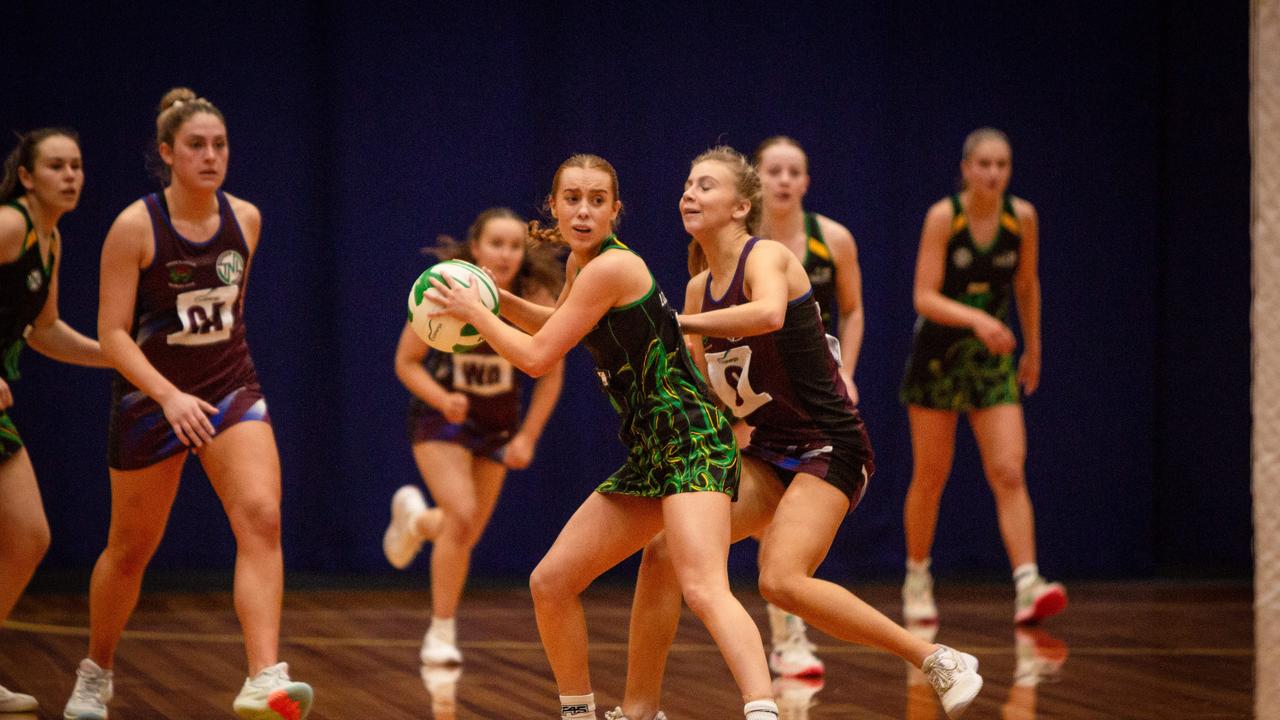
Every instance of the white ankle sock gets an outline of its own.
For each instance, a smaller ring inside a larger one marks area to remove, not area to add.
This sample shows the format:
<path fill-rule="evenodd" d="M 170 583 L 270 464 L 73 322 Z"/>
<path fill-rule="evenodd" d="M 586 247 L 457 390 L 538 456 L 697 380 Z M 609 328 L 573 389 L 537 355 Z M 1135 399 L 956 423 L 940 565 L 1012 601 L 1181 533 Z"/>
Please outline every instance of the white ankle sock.
<path fill-rule="evenodd" d="M 745 720 L 778 720 L 779 714 L 778 705 L 772 700 L 757 700 L 744 704 L 744 710 Z"/>
<path fill-rule="evenodd" d="M 1025 563 L 1015 568 L 1013 572 L 1013 578 L 1015 582 L 1016 590 L 1021 591 L 1032 584 L 1039 578 L 1038 565 L 1035 563 Z"/>
<path fill-rule="evenodd" d="M 428 635 L 442 642 L 452 645 L 456 645 L 456 618 L 439 618 L 433 616 L 431 624 L 428 631 Z"/>
<path fill-rule="evenodd" d="M 560 712 L 562 720 L 592 720 L 596 718 L 595 710 L 594 693 L 573 696 L 559 695 L 561 708 Z"/>
<path fill-rule="evenodd" d="M 931 558 L 927 557 L 920 561 L 916 561 L 909 558 L 906 561 L 906 567 L 908 574 L 912 574 L 929 573 L 931 562 Z"/>

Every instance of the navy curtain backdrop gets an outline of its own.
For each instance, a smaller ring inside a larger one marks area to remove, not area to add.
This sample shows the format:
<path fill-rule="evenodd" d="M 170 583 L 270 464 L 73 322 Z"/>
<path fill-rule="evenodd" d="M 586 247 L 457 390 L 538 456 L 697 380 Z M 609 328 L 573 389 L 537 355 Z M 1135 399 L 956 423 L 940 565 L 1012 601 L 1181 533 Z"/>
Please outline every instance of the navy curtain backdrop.
<path fill-rule="evenodd" d="M 625 207 L 620 236 L 645 257 L 670 297 L 682 298 L 685 244 L 676 206 L 690 158 L 717 142 L 749 151 L 768 134 L 792 134 L 809 150 L 813 182 L 807 205 L 848 225 L 858 241 L 865 285 L 866 339 L 857 378 L 880 469 L 863 504 L 847 522 L 822 569 L 828 577 L 895 578 L 903 560 L 901 508 L 910 473 L 909 437 L 896 391 L 912 328 L 911 282 L 923 210 L 955 187 L 961 141 L 975 127 L 994 124 L 1008 132 L 1014 148 L 1013 191 L 1035 203 L 1040 213 L 1045 357 L 1042 388 L 1027 403 L 1030 490 L 1036 507 L 1041 566 L 1058 578 L 1250 571 L 1247 4 L 1026 3 L 962 10 L 911 4 L 600 4 L 557 7 L 266 2 L 234 9 L 215 4 L 98 3 L 67 10 L 32 2 L 9 5 L 1 35 L 0 130 L 64 123 L 80 130 L 88 180 L 80 208 L 65 218 L 60 308 L 75 328 L 94 332 L 100 243 L 116 212 L 157 185 L 144 169 L 156 102 L 171 85 L 189 85 L 225 112 L 233 151 L 226 189 L 260 206 L 265 225 L 248 295 L 249 337 L 273 416 L 283 464 L 286 561 L 291 571 L 388 573 L 379 545 L 392 491 L 416 477 L 403 428 L 407 395 L 391 369 L 408 286 L 425 264 L 417 249 L 441 233 L 461 234 L 478 211 L 497 204 L 536 214 L 558 163 L 573 152 L 597 152 L 616 164 Z M 88 569 L 105 541 L 110 501 L 104 458 L 109 374 L 61 365 L 28 351 L 12 412 L 37 468 L 54 539 L 43 573 Z M 622 459 L 614 417 L 580 348 L 569 356 L 565 392 L 529 471 L 513 474 L 474 563 L 477 576 L 524 577 L 578 503 Z M 970 434 L 962 424 L 956 464 L 943 504 L 934 562 L 943 573 L 1007 573 L 992 503 Z M 154 568 L 221 570 L 231 567 L 234 543 L 216 499 L 193 461 Z M 735 572 L 750 571 L 751 551 L 735 550 Z"/>

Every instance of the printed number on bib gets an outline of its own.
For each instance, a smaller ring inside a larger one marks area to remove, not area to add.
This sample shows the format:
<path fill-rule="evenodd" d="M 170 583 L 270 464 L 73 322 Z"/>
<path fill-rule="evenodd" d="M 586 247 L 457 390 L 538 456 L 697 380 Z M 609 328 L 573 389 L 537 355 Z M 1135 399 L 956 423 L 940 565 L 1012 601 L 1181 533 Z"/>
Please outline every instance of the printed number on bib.
<path fill-rule="evenodd" d="M 167 344 L 194 346 L 213 344 L 228 340 L 234 323 L 233 308 L 239 292 L 239 285 L 228 285 L 216 288 L 190 291 L 179 294 L 176 299 L 176 309 L 183 326 L 182 331 L 169 334 Z"/>
<path fill-rule="evenodd" d="M 749 346 L 737 346 L 720 353 L 707 353 L 706 358 L 713 388 L 722 401 L 730 408 L 735 416 L 741 418 L 746 417 L 773 399 L 769 393 L 757 393 L 750 387 L 749 372 L 751 360 L 751 350 Z"/>
<path fill-rule="evenodd" d="M 478 396 L 493 396 L 509 391 L 513 386 L 513 378 L 512 365 L 500 356 L 494 355 L 467 355 L 459 354 L 452 357 L 453 372 L 452 385 L 455 390 Z"/>

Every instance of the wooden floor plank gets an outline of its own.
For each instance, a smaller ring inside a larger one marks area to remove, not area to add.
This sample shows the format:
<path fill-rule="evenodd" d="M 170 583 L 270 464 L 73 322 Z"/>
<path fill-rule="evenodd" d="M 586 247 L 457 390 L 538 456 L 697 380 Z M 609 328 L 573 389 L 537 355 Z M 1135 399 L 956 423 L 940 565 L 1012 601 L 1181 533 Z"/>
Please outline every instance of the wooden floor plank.
<path fill-rule="evenodd" d="M 1252 718 L 1253 662 L 1252 590 L 1247 584 L 1114 582 L 1073 584 L 1069 611 L 1040 629 L 1016 630 L 1011 623 L 1012 593 L 1004 584 L 939 584 L 938 598 L 943 621 L 937 639 L 978 655 L 987 684 L 965 719 L 1044 720 L 1051 718 Z M 281 657 L 290 662 L 294 676 L 315 686 L 314 720 L 382 718 L 491 719 L 556 717 L 555 687 L 538 640 L 527 587 L 472 589 L 465 598 L 458 629 L 466 664 L 452 684 L 449 672 L 422 673 L 416 654 L 430 616 L 427 593 L 398 590 L 301 591 L 288 593 L 283 621 Z M 118 650 L 112 720 L 230 718 L 230 703 L 244 678 L 244 656 L 229 592 L 146 592 Z M 943 718 L 934 693 L 905 663 L 876 650 L 844 644 L 812 631 L 828 670 L 823 682 L 778 681 L 777 689 L 787 720 Z M 0 684 L 37 695 L 42 712 L 1 718 L 58 718 L 74 680 L 73 668 L 87 648 L 87 602 L 83 595 L 27 594 L 0 633 Z M 664 706 L 672 720 L 717 720 L 740 717 L 740 699 L 717 650 L 694 617 L 686 611 L 669 666 Z M 624 682 L 629 587 L 607 586 L 589 589 L 585 602 L 591 635 L 592 674 L 600 713 L 620 702 Z M 860 595 L 892 617 L 897 613 L 897 588 L 882 585 L 857 589 Z M 747 587 L 737 593 L 763 628 L 767 627 L 761 602 Z"/>

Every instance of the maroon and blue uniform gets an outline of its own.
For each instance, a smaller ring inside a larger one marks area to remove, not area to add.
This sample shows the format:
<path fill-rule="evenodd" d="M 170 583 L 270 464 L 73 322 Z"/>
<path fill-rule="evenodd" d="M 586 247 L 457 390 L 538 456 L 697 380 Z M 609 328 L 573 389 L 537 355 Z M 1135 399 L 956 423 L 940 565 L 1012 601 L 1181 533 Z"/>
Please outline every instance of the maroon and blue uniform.
<path fill-rule="evenodd" d="M 219 412 L 209 418 L 217 433 L 240 421 L 257 420 L 269 422 L 267 408 L 248 349 L 243 320 L 243 296 L 250 252 L 227 196 L 218 191 L 220 226 L 212 237 L 200 242 L 185 238 L 174 228 L 163 192 L 143 198 L 153 229 L 154 258 L 140 273 L 133 324 L 133 338 L 153 367 L 180 390 L 215 405 Z M 158 404 L 117 372 L 113 386 L 113 402 L 109 433 L 109 466 L 126 471 L 147 467 L 186 449 L 177 438 Z"/>
<path fill-rule="evenodd" d="M 431 350 L 423 362 L 427 371 L 446 391 L 465 393 L 468 397 L 468 414 L 463 423 L 451 423 L 438 411 L 415 397 L 411 399 L 408 428 L 412 444 L 431 441 L 451 442 L 461 445 L 476 454 L 501 463 L 503 449 L 520 427 L 520 387 L 514 367 L 484 343 L 466 353 L 452 354 Z"/>
<path fill-rule="evenodd" d="M 799 472 L 820 477 L 844 492 L 850 499 L 850 510 L 857 505 L 874 470 L 873 455 L 863 422 L 850 399 L 822 325 L 818 306 L 811 290 L 788 304 L 783 326 L 774 332 L 750 337 L 730 338 L 703 337 L 711 385 L 729 410 L 752 427 L 750 444 L 742 451 L 774 466 L 785 485 Z M 708 273 L 702 306 L 704 312 L 748 303 L 743 285 L 747 258 L 759 239 L 752 237 L 744 247 L 732 280 L 721 298 L 711 296 L 712 276 Z"/>

